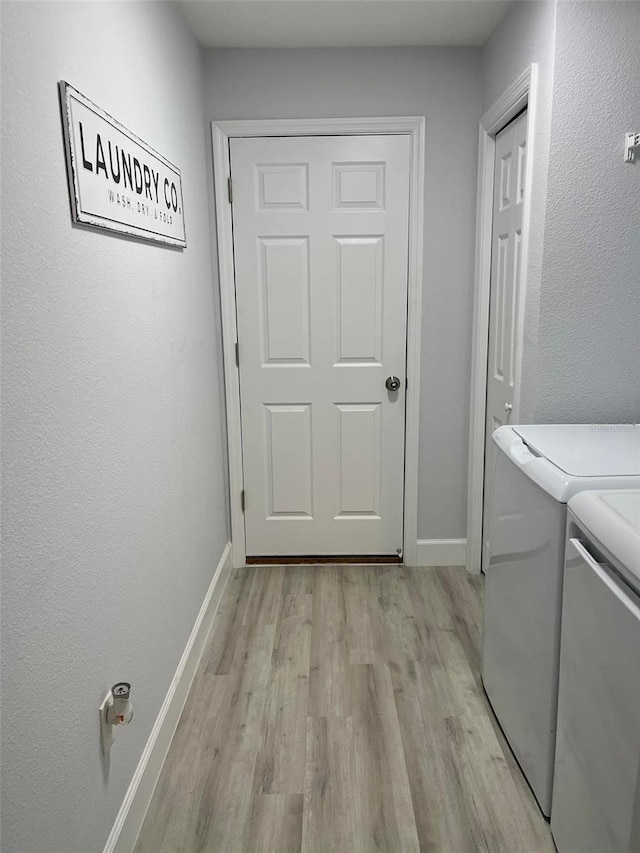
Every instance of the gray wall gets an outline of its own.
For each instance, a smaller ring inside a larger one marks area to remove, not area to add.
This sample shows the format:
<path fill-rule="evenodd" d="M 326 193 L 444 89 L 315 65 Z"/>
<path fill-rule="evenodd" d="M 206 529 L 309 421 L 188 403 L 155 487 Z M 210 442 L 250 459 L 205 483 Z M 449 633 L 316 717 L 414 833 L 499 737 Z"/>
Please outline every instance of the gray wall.
<path fill-rule="evenodd" d="M 2 3 L 3 426 L 2 731 L 2 849 L 8 853 L 85 853 L 102 850 L 172 678 L 227 538 L 218 375 L 219 343 L 210 251 L 201 53 L 178 11 L 169 3 L 18 3 Z M 69 81 L 183 169 L 188 248 L 183 252 L 71 226 L 57 89 L 60 78 Z M 97 709 L 109 686 L 121 678 L 132 681 L 135 717 L 131 726 L 119 732 L 107 764 L 100 756 Z"/>
<path fill-rule="evenodd" d="M 488 110 L 529 65 L 536 63 L 538 67 L 538 92 L 534 131 L 529 133 L 529 152 L 533 160 L 533 177 L 529 239 L 528 272 L 524 305 L 524 316 L 520 422 L 529 422 L 534 420 L 536 398 L 539 301 L 542 282 L 544 232 L 547 206 L 547 180 L 549 165 L 549 142 L 551 125 L 555 46 L 556 8 L 555 0 L 531 0 L 514 4 L 485 46 L 483 53 L 484 88 L 483 95 L 483 112 Z"/>
<path fill-rule="evenodd" d="M 602 421 L 640 421 L 640 163 L 623 163 L 623 138 L 626 131 L 638 131 L 640 123 L 640 2 L 562 2 L 557 5 L 557 38 L 543 278 L 540 306 L 536 419 L 541 422 Z"/>
<path fill-rule="evenodd" d="M 477 129 L 481 100 L 480 49 L 420 48 L 389 49 L 283 50 L 209 50 L 205 55 L 205 99 L 207 120 L 273 118 L 426 115 L 425 249 L 420 441 L 420 483 L 418 532 L 419 538 L 454 538 L 466 536 L 466 484 L 472 291 L 477 163 Z"/>
<path fill-rule="evenodd" d="M 530 61 L 539 63 L 539 108 L 535 138 L 531 140 L 534 166 L 529 274 L 526 293 L 521 420 L 540 422 L 640 421 L 640 165 L 622 163 L 623 133 L 636 128 L 640 114 L 640 2 L 604 2 L 521 2 L 514 5 L 483 50 L 485 111 Z"/>

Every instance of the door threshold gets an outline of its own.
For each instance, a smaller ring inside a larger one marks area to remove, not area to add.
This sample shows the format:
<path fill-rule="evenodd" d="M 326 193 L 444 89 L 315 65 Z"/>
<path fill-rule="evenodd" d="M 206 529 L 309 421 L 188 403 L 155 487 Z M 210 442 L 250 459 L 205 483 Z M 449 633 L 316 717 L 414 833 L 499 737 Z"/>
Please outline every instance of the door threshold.
<path fill-rule="evenodd" d="M 396 564 L 402 563 L 402 557 L 398 555 L 325 555 L 279 556 L 246 556 L 246 565 L 288 565 L 311 564 Z"/>

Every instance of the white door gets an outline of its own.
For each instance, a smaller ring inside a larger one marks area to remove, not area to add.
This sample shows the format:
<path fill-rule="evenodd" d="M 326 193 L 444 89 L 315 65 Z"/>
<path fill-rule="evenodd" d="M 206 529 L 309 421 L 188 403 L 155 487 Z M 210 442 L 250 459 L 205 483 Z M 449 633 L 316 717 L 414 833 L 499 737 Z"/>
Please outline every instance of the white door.
<path fill-rule="evenodd" d="M 237 306 L 247 555 L 394 555 L 402 549 L 403 507 L 409 176 L 409 136 L 243 138 L 230 142 L 233 193 L 233 223 Z M 398 390 L 388 390 L 384 382 L 390 377 L 398 378 Z"/>
<path fill-rule="evenodd" d="M 525 111 L 496 136 L 494 184 L 488 357 L 486 421 L 486 441 L 490 440 L 491 433 L 499 426 L 509 421 L 516 390 L 516 341 L 522 248 L 524 199 L 526 168 L 526 149 L 527 115 Z"/>
<path fill-rule="evenodd" d="M 495 428 L 510 422 L 517 389 L 518 377 L 516 371 L 519 299 L 521 284 L 524 206 L 527 146 L 527 113 L 526 110 L 496 136 L 493 203 L 492 238 L 485 433 L 484 502 L 484 518 L 486 522 L 488 508 L 493 450 L 491 436 Z M 486 551 L 486 524 L 483 539 L 483 570 Z"/>

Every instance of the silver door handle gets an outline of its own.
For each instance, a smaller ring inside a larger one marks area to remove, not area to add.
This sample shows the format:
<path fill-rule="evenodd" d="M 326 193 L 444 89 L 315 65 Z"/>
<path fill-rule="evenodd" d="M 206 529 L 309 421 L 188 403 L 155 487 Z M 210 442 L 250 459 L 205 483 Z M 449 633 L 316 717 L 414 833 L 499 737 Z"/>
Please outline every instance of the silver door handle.
<path fill-rule="evenodd" d="M 400 379 L 395 376 L 390 376 L 385 380 L 385 385 L 388 390 L 394 392 L 399 390 L 401 383 Z"/>
<path fill-rule="evenodd" d="M 513 405 L 510 403 L 505 403 L 504 410 L 505 408 L 505 412 L 509 413 L 512 411 Z"/>

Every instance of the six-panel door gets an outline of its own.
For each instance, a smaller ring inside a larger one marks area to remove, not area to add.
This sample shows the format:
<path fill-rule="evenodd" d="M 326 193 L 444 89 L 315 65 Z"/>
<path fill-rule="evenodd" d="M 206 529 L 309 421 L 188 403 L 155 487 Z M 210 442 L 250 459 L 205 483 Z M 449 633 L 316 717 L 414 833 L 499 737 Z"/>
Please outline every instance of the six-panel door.
<path fill-rule="evenodd" d="M 232 140 L 233 217 L 240 372 L 247 555 L 390 555 L 402 548 L 409 178 L 409 136 L 249 138 Z M 400 377 L 400 389 L 394 392 L 384 386 L 388 376 Z"/>
<path fill-rule="evenodd" d="M 496 137 L 493 203 L 491 270 L 486 399 L 483 531 L 483 546 L 482 559 L 485 572 L 488 553 L 487 529 L 491 483 L 491 465 L 494 450 L 490 436 L 500 425 L 512 423 L 511 414 L 518 390 L 517 360 L 518 326 L 521 280 L 527 148 L 527 112 L 525 111 L 502 130 Z"/>
<path fill-rule="evenodd" d="M 524 205 L 526 166 L 527 113 L 524 112 L 497 135 L 494 182 L 489 333 L 487 385 L 487 410 L 486 433 L 487 445 L 493 430 L 510 421 L 510 413 L 516 396 L 516 359 L 517 329 L 521 283 Z"/>

